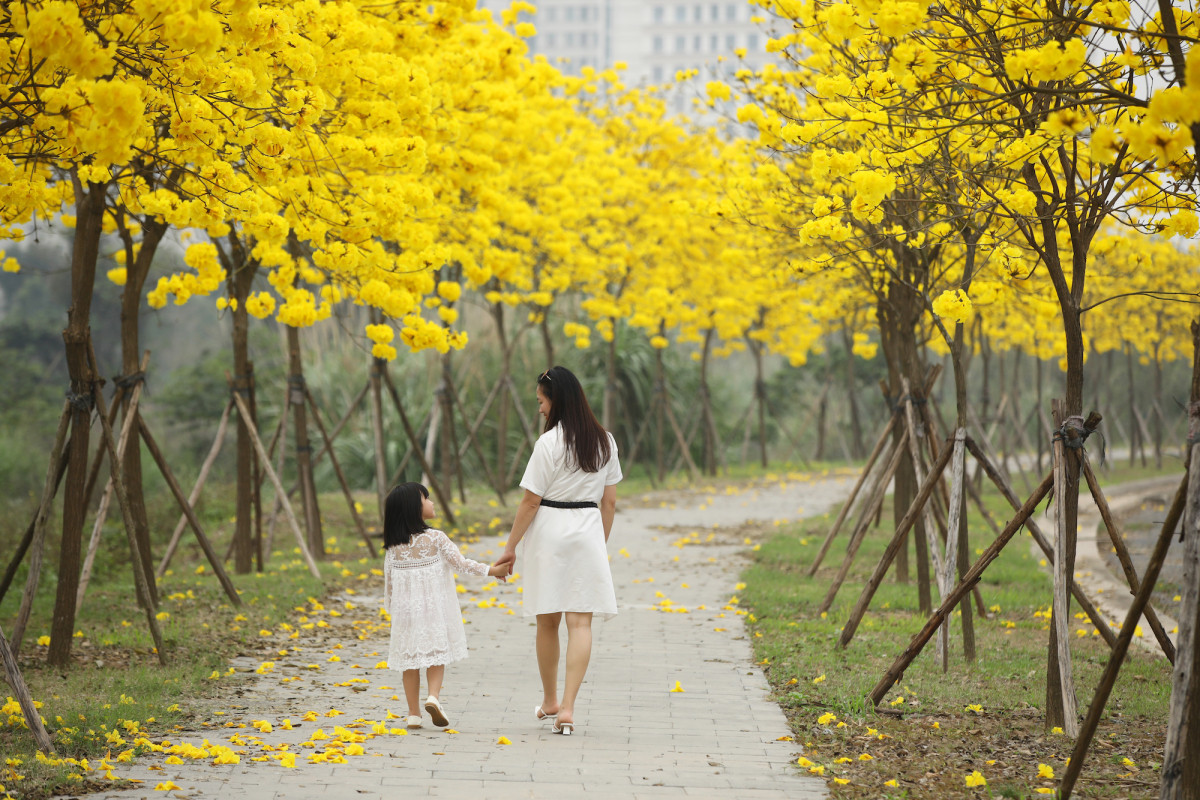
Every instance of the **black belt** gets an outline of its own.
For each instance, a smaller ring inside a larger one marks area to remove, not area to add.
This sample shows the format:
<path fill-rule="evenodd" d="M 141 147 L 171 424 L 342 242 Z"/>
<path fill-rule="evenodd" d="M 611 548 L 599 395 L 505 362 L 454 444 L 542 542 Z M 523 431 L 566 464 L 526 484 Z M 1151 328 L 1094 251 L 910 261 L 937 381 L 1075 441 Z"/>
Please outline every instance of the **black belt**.
<path fill-rule="evenodd" d="M 541 501 L 542 506 L 559 509 L 573 509 L 598 508 L 597 502 L 588 501 L 558 501 L 548 500 L 543 498 Z"/>

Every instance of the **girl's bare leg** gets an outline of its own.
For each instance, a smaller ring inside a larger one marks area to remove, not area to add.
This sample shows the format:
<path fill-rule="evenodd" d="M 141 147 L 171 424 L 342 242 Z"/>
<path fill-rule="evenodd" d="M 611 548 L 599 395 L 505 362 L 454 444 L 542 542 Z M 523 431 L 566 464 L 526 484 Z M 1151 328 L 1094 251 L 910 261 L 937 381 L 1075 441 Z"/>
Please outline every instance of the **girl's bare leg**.
<path fill-rule="evenodd" d="M 542 711 L 547 714 L 556 714 L 560 709 L 557 692 L 557 674 L 560 651 L 559 638 L 559 627 L 562 617 L 562 613 L 537 614 L 536 643 L 536 653 L 543 691 Z"/>
<path fill-rule="evenodd" d="M 445 665 L 437 665 L 427 668 L 426 675 L 429 694 L 437 699 L 440 695 L 443 682 L 445 669 Z"/>
<path fill-rule="evenodd" d="M 408 710 L 408 715 L 420 717 L 423 709 L 420 697 L 420 669 L 403 670 L 403 683 Z"/>
<path fill-rule="evenodd" d="M 580 689 L 589 664 L 592 641 L 591 625 L 593 616 L 591 612 L 566 612 L 566 623 L 568 635 L 565 682 L 562 702 L 558 715 L 559 723 L 574 722 L 573 714 L 576 698 Z"/>

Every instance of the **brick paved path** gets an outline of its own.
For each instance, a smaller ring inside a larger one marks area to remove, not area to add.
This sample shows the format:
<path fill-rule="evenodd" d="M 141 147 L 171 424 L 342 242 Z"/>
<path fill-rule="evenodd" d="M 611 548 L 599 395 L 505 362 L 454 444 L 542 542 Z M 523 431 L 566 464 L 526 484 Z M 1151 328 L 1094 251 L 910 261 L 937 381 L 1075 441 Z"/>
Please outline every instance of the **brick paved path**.
<path fill-rule="evenodd" d="M 402 717 L 386 724 L 402 725 L 405 706 L 398 673 L 373 668 L 386 650 L 386 639 L 345 636 L 339 662 L 327 664 L 325 652 L 305 651 L 297 661 L 322 661 L 319 673 L 279 664 L 271 675 L 249 675 L 242 695 L 223 717 L 235 723 L 267 720 L 275 730 L 207 728 L 174 739 L 199 744 L 203 738 L 243 751 L 239 765 L 213 766 L 211 760 L 166 764 L 163 754 L 147 754 L 117 771 L 120 776 L 145 780 L 139 789 L 90 796 L 115 800 L 172 796 L 232 800 L 383 798 L 426 796 L 486 798 L 571 798 L 591 794 L 608 798 L 825 798 L 825 781 L 802 774 L 794 764 L 799 747 L 781 740 L 790 730 L 751 654 L 740 617 L 722 608 L 733 594 L 745 561 L 744 534 L 729 528 L 747 520 L 772 521 L 822 513 L 848 492 L 850 478 L 828 478 L 724 495 L 679 495 L 678 506 L 619 510 L 609 549 L 620 609 L 618 617 L 594 624 L 593 659 L 575 712 L 579 726 L 574 737 L 556 736 L 532 717 L 540 692 L 533 649 L 534 627 L 519 614 L 519 581 L 480 592 L 482 582 L 462 581 L 473 591 L 463 596 L 471 658 L 449 666 L 441 697 L 456 734 L 428 727 L 407 735 L 384 734 L 362 743 L 364 751 L 341 764 L 309 763 L 305 757 L 314 750 L 298 748 L 319 727 L 331 735 L 336 725 L 383 721 L 388 710 Z M 229 744 L 231 734 L 277 746 L 287 742 L 298 755 L 295 769 L 251 758 L 269 754 L 260 747 Z M 490 561 L 500 549 L 494 536 L 470 547 L 469 556 Z M 306 710 L 323 714 L 333 707 L 344 715 L 300 723 Z M 689 613 L 663 613 L 657 591 Z M 355 595 L 354 602 L 375 609 L 380 599 Z M 168 793 L 153 788 L 169 779 L 181 788 Z M 284 717 L 298 724 L 293 731 L 279 729 Z M 300 680 L 282 683 L 280 676 L 299 674 Z M 495 598 L 495 606 L 477 607 L 484 598 Z M 254 668 L 260 662 L 246 660 L 234 666 Z M 670 692 L 678 680 L 684 692 Z"/>

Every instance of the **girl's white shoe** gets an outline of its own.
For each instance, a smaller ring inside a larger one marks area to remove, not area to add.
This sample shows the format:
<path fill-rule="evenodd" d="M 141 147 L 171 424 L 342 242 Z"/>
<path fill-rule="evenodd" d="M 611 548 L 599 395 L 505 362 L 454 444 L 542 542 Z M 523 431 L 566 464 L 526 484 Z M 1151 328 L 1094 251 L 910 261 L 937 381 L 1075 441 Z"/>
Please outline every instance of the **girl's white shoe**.
<path fill-rule="evenodd" d="M 422 718 L 419 716 L 411 715 L 406 717 L 406 728 L 411 729 L 418 729 L 422 727 Z"/>
<path fill-rule="evenodd" d="M 425 702 L 425 709 L 431 716 L 433 723 L 439 727 L 447 727 L 450 723 L 443 710 L 438 700 L 435 696 L 430 695 Z"/>

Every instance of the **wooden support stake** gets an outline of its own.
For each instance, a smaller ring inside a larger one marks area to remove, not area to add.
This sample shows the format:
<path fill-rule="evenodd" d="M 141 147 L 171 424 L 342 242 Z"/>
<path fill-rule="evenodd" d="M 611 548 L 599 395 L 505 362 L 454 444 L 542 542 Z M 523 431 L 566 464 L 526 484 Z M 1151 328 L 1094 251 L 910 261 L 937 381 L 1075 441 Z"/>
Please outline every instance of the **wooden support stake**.
<path fill-rule="evenodd" d="M 358 511 L 350 488 L 338 461 L 322 420 L 320 411 L 310 391 L 305 386 L 304 395 L 311 408 L 313 419 L 327 447 L 330 457 L 332 466 L 338 479 L 357 529 L 368 548 L 371 557 L 375 558 L 377 554 L 369 535 Z"/>
<path fill-rule="evenodd" d="M 894 476 L 904 452 L 904 445 L 910 439 L 909 430 L 905 429 L 886 467 L 877 477 L 868 496 L 871 498 L 864 510 L 859 522 L 852 534 L 845 557 L 819 608 L 817 613 L 827 613 L 848 573 L 871 520 L 882 505 L 886 494 L 886 488 Z"/>
<path fill-rule="evenodd" d="M 394 405 L 399 413 L 405 432 L 413 446 L 423 471 L 428 477 L 431 491 L 436 495 L 441 506 L 442 515 L 448 523 L 452 526 L 457 524 L 454 516 L 449 498 L 444 494 L 443 490 L 418 443 L 418 438 L 404 409 L 398 392 L 388 372 L 383 371 L 382 376 L 385 382 Z"/>
<path fill-rule="evenodd" d="M 915 498 L 896 529 L 892 539 L 859 597 L 839 638 L 839 645 L 844 648 L 849 644 L 876 591 L 881 584 L 892 562 L 917 519 L 923 512 L 922 508 L 940 479 L 949 461 L 952 451 L 950 446 L 942 449 L 939 459 L 933 466 L 921 485 Z"/>
<path fill-rule="evenodd" d="M 76 598 L 76 608 L 81 608 L 89 582 L 113 491 L 113 483 L 110 477 L 98 509 L 80 577 Z M 134 419 L 137 412 L 144 383 L 141 379 L 134 387 L 129 407 L 126 412 L 118 442 L 117 453 L 118 461 L 111 465 L 112 470 L 121 469 L 130 436 L 134 428 Z M 150 352 L 146 350 L 138 371 L 144 374 L 148 368 Z M 113 409 L 118 404 L 115 396 Z"/>
<path fill-rule="evenodd" d="M 1100 513 L 1112 544 L 1130 588 L 1131 594 L 1136 594 L 1141 586 L 1136 571 L 1124 542 L 1120 535 L 1118 526 L 1085 452 L 1081 461 L 1082 470 L 1090 491 Z M 1176 649 L 1152 605 L 1147 603 L 1145 614 L 1146 619 L 1167 659 L 1173 664 L 1175 663 Z"/>
<path fill-rule="evenodd" d="M 33 541 L 38 515 L 36 511 L 34 517 L 29 524 L 16 551 L 10 561 L 0 582 L 0 602 L 2 602 L 14 579 L 19 568 Z M 60 450 L 58 467 L 54 477 L 54 486 L 50 496 L 51 503 L 57 491 L 65 474 L 68 461 L 68 451 Z"/>
<path fill-rule="evenodd" d="M 930 557 L 933 563 L 940 595 L 945 582 L 946 566 L 941 557 L 936 534 L 937 526 L 931 509 L 928 503 L 924 505 L 925 527 Z M 917 426 L 912 402 L 903 402 L 908 434 L 907 440 L 914 472 L 918 485 L 923 482 L 923 471 L 917 432 Z M 911 398 L 911 387 L 907 378 L 902 376 L 901 381 L 904 395 Z"/>
<path fill-rule="evenodd" d="M 209 473 L 221 449 L 228 422 L 233 406 L 232 399 L 226 405 L 219 424 L 217 433 L 212 446 L 202 465 L 199 475 L 187 499 L 187 504 L 191 509 L 196 506 Z M 181 539 L 182 535 L 188 524 L 187 515 L 182 513 L 180 517 L 164 555 L 156 571 L 157 578 L 161 580 L 164 576 Z"/>
<path fill-rule="evenodd" d="M 807 574 L 810 578 L 814 576 L 824 559 L 833 541 L 849 513 L 853 504 L 873 467 L 887 444 L 896 422 L 896 416 L 892 415 L 882 433 L 878 438 L 865 466 L 859 475 L 852 489 L 839 514 L 821 546 L 816 557 Z"/>
<path fill-rule="evenodd" d="M 20 706 L 28 727 L 32 734 L 39 751 L 48 755 L 54 753 L 52 742 L 21 673 L 16 657 L 2 629 L 0 629 L 0 658 L 3 662 L 6 678 Z"/>
<path fill-rule="evenodd" d="M 951 491 L 948 508 L 945 565 L 940 594 L 943 598 L 952 591 L 956 577 L 955 568 L 958 562 L 959 528 L 963 506 L 963 484 L 967 479 L 965 472 L 965 429 L 959 427 L 955 432 L 951 468 L 952 472 Z M 941 651 L 943 672 L 948 672 L 949 636 L 949 625 L 942 625 L 941 630 Z M 964 626 L 968 623 L 969 605 L 964 614 Z M 968 659 L 973 660 L 973 646 L 968 649 Z"/>
<path fill-rule="evenodd" d="M 386 495 L 390 488 L 386 484 L 387 476 L 385 458 L 382 407 L 382 383 L 383 369 L 380 359 L 374 359 L 370 374 L 372 422 L 375 452 L 375 468 L 378 511 L 378 518 L 383 520 Z"/>
<path fill-rule="evenodd" d="M 34 530 L 31 543 L 30 565 L 13 633 L 12 646 L 15 652 L 19 653 L 25 629 L 28 622 L 40 578 L 47 523 L 51 511 L 50 506 L 60 483 L 52 478 L 57 463 L 61 460 L 65 463 L 69 454 L 67 436 L 72 416 L 72 410 L 69 400 L 64 405 L 47 469 L 47 475 L 34 523 Z"/>
<path fill-rule="evenodd" d="M 475 433 L 476 428 L 473 426 L 465 432 L 465 441 L 460 444 L 456 456 L 460 463 L 468 447 L 476 453 L 483 468 L 487 482 L 492 488 L 502 506 L 507 506 L 504 494 L 504 488 L 497 481 L 491 469 L 489 461 L 485 456 L 477 440 Z M 452 402 L 454 407 L 462 417 L 464 422 L 468 422 L 467 415 L 458 393 L 456 385 L 451 384 L 450 389 Z"/>
<path fill-rule="evenodd" d="M 227 596 L 235 607 L 242 605 L 239 595 L 211 544 L 208 538 L 203 531 L 199 521 L 161 452 L 143 417 L 138 413 L 137 420 L 141 436 L 158 468 L 194 533 L 198 542 Z"/>
<path fill-rule="evenodd" d="M 1073 556 L 1074 531 L 1068 529 L 1065 497 L 1067 492 L 1075 490 L 1075 486 L 1067 481 L 1067 455 L 1063 437 L 1055 436 L 1052 440 L 1052 460 L 1055 483 L 1055 529 L 1054 546 L 1052 620 L 1057 659 L 1059 686 L 1065 735 L 1073 739 L 1079 734 L 1079 726 L 1069 636 L 1069 603 L 1068 586 L 1073 577 L 1069 569 Z M 1058 400 L 1053 400 L 1055 422 L 1062 424 L 1063 419 Z"/>
<path fill-rule="evenodd" d="M 1061 779 L 1059 794 L 1060 800 L 1068 800 L 1081 771 L 1091 742 L 1133 638 L 1137 623 L 1152 593 L 1169 549 L 1176 526 L 1183 515 L 1189 494 L 1200 492 L 1200 471 L 1192 466 L 1182 480 L 1143 575 L 1141 586 L 1127 613 L 1119 634 L 1075 742 L 1074 748 Z M 1175 766 L 1164 759 L 1164 773 Z"/>
<path fill-rule="evenodd" d="M 1053 475 L 1047 475 L 1033 493 L 1018 510 L 1001 534 L 981 556 L 940 605 L 921 630 L 898 657 L 869 694 L 867 700 L 872 709 L 879 704 L 893 685 L 901 679 L 906 669 L 920 653 L 929 640 L 956 606 L 999 554 L 1004 547 L 1026 522 L 1041 501 L 1049 492 L 1053 484 Z"/>
<path fill-rule="evenodd" d="M 1073 597 L 1110 647 L 1115 645 L 1116 635 L 1095 606 L 1072 576 L 1070 589 Z M 972 439 L 967 438 L 967 449 L 983 464 L 987 475 L 1010 504 L 1014 510 L 1020 508 L 1020 503 L 1010 485 L 1005 481 L 985 454 Z M 1035 542 L 1049 561 L 1053 560 L 1054 552 L 1034 518 L 1030 517 L 1026 526 Z"/>
<path fill-rule="evenodd" d="M 234 392 L 232 396 L 251 438 L 252 443 L 262 462 L 262 466 L 276 491 L 283 499 L 283 509 L 295 536 L 299 547 L 311 574 L 321 581 L 320 571 L 312 556 L 291 505 L 287 498 L 285 490 L 275 470 L 271 465 L 245 402 L 238 393 Z"/>
<path fill-rule="evenodd" d="M 107 449 L 110 462 L 114 466 L 112 473 L 114 488 L 122 515 L 131 558 L 131 563 L 138 599 L 144 610 L 160 665 L 166 666 L 165 648 L 156 616 L 156 606 L 148 585 L 151 578 L 144 569 L 144 562 L 141 557 L 123 474 L 119 466 L 121 462 L 112 428 L 106 415 L 103 394 L 99 382 L 99 373 L 92 340 L 88 338 L 88 358 L 93 377 L 93 394 L 102 428 L 103 446 Z"/>

